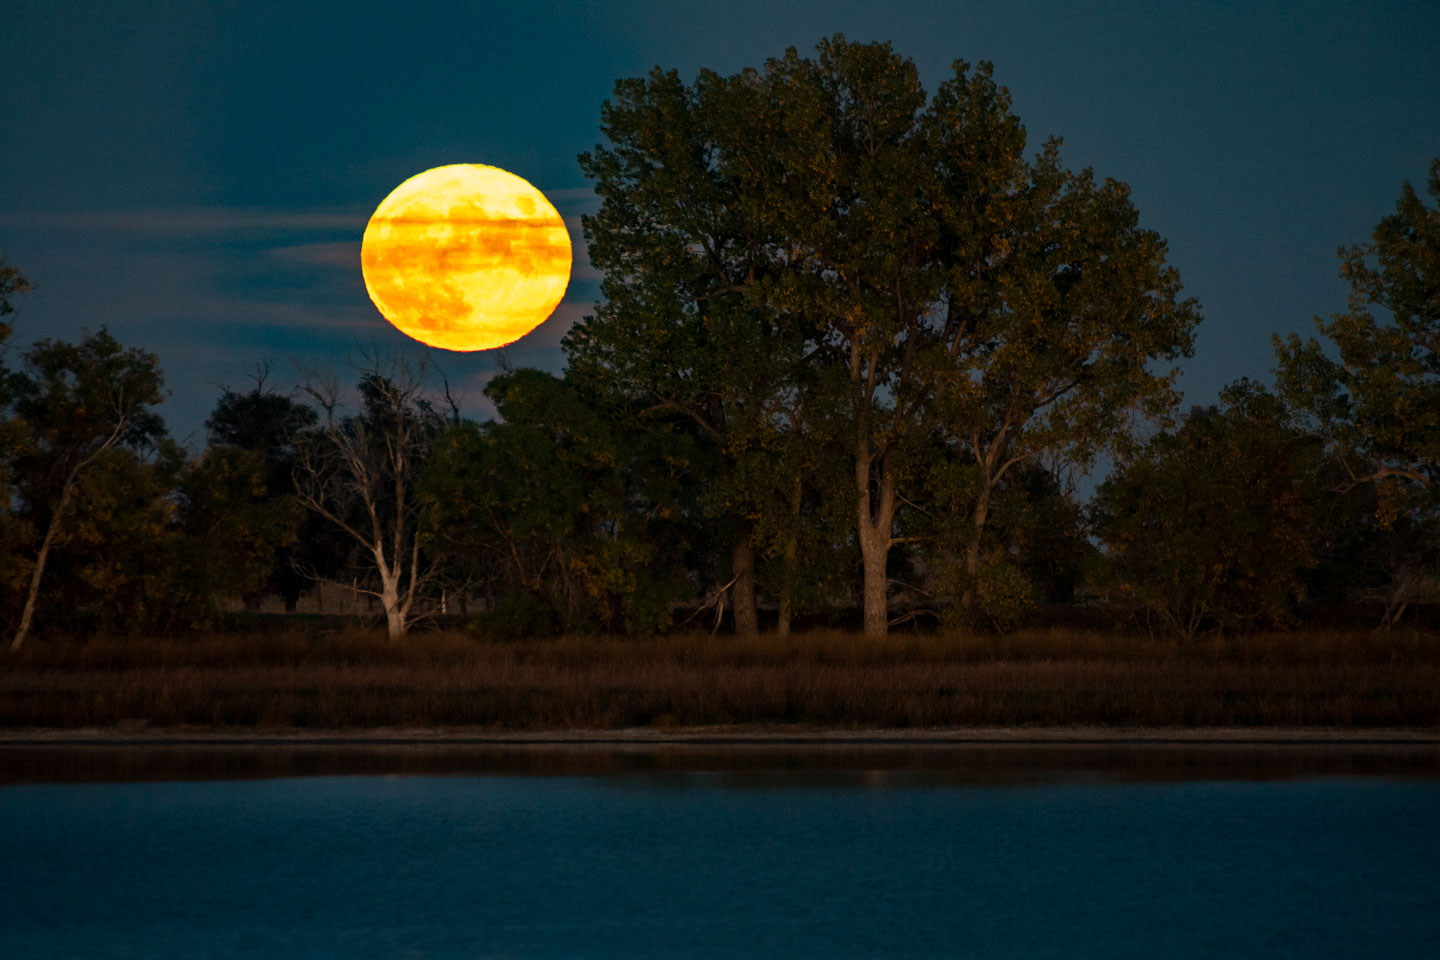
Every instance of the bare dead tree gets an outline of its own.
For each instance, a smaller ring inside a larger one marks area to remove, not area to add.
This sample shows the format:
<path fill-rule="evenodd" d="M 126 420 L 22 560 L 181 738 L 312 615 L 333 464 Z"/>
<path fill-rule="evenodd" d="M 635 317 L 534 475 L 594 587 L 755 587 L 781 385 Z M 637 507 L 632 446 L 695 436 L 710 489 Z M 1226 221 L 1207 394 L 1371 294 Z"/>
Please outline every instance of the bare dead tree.
<path fill-rule="evenodd" d="M 424 384 L 431 365 L 426 360 L 384 359 L 372 351 L 364 357 L 359 388 L 363 407 L 357 415 L 344 415 L 338 384 L 333 377 L 311 376 L 300 387 L 318 406 L 321 422 L 314 434 L 300 446 L 295 479 L 300 502 L 345 532 L 374 562 L 379 587 L 371 588 L 354 581 L 352 589 L 378 598 L 384 610 L 390 639 L 402 639 L 417 616 L 416 602 L 439 574 L 435 561 L 425 551 L 424 515 L 427 508 L 416 493 L 419 477 L 447 420 L 424 396 Z"/>

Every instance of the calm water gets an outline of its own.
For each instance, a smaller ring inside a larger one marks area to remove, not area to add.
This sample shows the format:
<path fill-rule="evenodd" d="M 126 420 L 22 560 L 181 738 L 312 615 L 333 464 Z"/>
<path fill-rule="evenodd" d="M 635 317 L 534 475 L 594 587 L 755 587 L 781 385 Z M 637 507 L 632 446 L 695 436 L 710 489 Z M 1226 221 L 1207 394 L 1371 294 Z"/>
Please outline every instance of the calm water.
<path fill-rule="evenodd" d="M 1374 753 L 1163 751 L 876 751 L 586 752 L 566 755 L 511 751 L 506 761 L 439 753 L 420 763 L 452 772 L 267 778 L 252 749 L 171 761 L 176 776 L 255 778 L 154 781 L 156 754 L 119 755 L 113 749 L 85 759 L 83 752 L 0 753 L 0 957 L 966 956 L 987 957 L 1440 956 L 1440 787 L 1433 749 L 1382 762 Z M 326 772 L 335 752 L 288 760 Z M 416 752 L 394 751 L 389 768 L 414 767 Z M 384 757 L 351 755 L 350 764 L 385 770 Z M 71 783 L 30 783 L 44 772 Z"/>

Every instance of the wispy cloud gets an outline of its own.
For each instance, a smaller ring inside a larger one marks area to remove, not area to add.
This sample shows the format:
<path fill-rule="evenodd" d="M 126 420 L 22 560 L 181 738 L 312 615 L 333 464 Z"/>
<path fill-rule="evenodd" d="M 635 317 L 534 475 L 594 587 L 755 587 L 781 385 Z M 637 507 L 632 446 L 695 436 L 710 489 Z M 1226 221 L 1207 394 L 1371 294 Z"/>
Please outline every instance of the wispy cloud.
<path fill-rule="evenodd" d="M 270 231 L 329 231 L 348 230 L 363 231 L 367 218 L 366 213 L 346 211 L 238 208 L 157 208 L 133 210 L 48 211 L 30 212 L 0 212 L 0 227 L 162 234 L 183 234 Z"/>
<path fill-rule="evenodd" d="M 268 249 L 270 255 L 289 264 L 335 268 L 351 270 L 359 268 L 361 245 L 359 241 L 327 241 L 311 243 L 287 244 Z M 572 284 L 578 281 L 598 281 L 603 279 L 603 274 L 590 260 L 579 215 L 571 215 L 563 218 L 572 246 L 572 259 L 571 276 Z"/>
<path fill-rule="evenodd" d="M 408 352 L 420 347 L 387 324 L 367 298 L 359 269 L 360 240 L 368 215 L 357 211 L 196 207 L 119 211 L 95 210 L 35 212 L 0 211 L 0 233 L 8 256 L 37 286 L 25 300 L 13 341 L 22 350 L 28 341 L 45 337 L 72 339 L 83 329 L 107 325 L 123 342 L 157 352 L 174 395 L 162 409 L 178 437 L 203 437 L 203 423 L 222 382 L 242 382 L 246 365 L 267 358 L 277 361 L 277 374 L 292 362 L 341 365 L 359 342 L 374 340 Z M 588 261 L 579 220 L 584 199 L 578 192 L 561 207 L 573 249 L 570 295 L 544 324 L 504 350 L 505 362 L 559 372 L 565 364 L 559 341 L 590 308 L 600 274 Z M 499 353 L 440 353 L 439 362 L 460 389 L 466 415 L 484 418 L 494 413 L 482 389 L 502 363 Z"/>
<path fill-rule="evenodd" d="M 286 262 L 310 266 L 318 266 L 353 269 L 359 269 L 361 248 L 361 242 L 329 242 L 289 245 L 270 249 L 269 254 Z"/>

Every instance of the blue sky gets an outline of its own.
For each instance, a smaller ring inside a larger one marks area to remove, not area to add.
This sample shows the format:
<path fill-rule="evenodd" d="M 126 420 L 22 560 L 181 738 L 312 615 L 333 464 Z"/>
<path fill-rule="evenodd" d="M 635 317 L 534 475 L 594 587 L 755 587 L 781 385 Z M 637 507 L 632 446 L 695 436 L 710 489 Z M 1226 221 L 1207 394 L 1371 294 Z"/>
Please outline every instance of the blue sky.
<path fill-rule="evenodd" d="M 598 296 L 598 278 L 585 262 L 577 218 L 595 204 L 575 157 L 597 142 L 599 107 L 617 79 L 661 65 L 691 77 L 702 66 L 729 73 L 840 31 L 854 40 L 890 40 L 934 88 L 955 58 L 993 61 L 1036 148 L 1048 134 L 1061 135 L 1068 164 L 1130 183 L 1142 222 L 1168 239 L 1171 259 L 1206 315 L 1182 384 L 1190 402 L 1208 402 L 1236 376 L 1269 377 L 1271 332 L 1309 332 L 1312 318 L 1344 308 L 1345 287 L 1336 275 L 1336 247 L 1361 240 L 1393 206 L 1403 179 L 1420 186 L 1440 145 L 1440 7 L 1431 0 L 1367 4 L 874 2 L 580 3 L 132 3 L 9 0 L 0 45 L 0 250 L 37 285 L 16 318 L 16 344 L 107 326 L 122 341 L 157 353 L 173 393 L 164 410 L 177 437 L 199 440 L 221 384 L 244 387 L 248 367 L 267 360 L 281 383 L 298 367 L 343 371 L 357 344 L 418 348 L 382 320 L 365 295 L 358 264 L 359 239 L 369 212 L 402 180 L 429 167 L 456 162 L 490 163 L 518 173 L 545 191 L 566 217 L 577 244 L 576 275 L 553 320 L 506 351 L 509 363 L 561 370 L 560 337 Z M 502 362 L 494 352 L 435 356 L 476 417 L 488 412 L 480 391 Z"/>

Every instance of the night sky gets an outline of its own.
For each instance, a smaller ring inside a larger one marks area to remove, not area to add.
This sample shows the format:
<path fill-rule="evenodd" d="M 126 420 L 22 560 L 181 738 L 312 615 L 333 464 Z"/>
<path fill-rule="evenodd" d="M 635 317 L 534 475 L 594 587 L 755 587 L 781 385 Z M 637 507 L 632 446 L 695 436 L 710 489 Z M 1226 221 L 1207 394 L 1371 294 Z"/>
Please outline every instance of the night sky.
<path fill-rule="evenodd" d="M 36 284 L 16 316 L 14 345 L 106 326 L 123 342 L 156 352 L 174 395 L 164 409 L 176 437 L 198 443 L 221 384 L 245 388 L 247 367 L 268 360 L 277 386 L 293 382 L 295 366 L 343 371 L 357 344 L 422 350 L 386 324 L 367 299 L 359 270 L 360 237 L 368 214 L 402 180 L 429 167 L 456 162 L 490 163 L 519 174 L 546 192 L 570 223 L 578 257 L 568 297 L 548 323 L 506 351 L 509 363 L 561 370 L 560 337 L 598 296 L 598 277 L 585 263 L 578 218 L 596 203 L 575 159 L 598 140 L 599 108 L 617 78 L 673 66 L 688 80 L 703 66 L 729 73 L 841 31 L 851 40 L 890 40 L 933 90 L 954 59 L 991 60 L 1029 134 L 1032 153 L 1049 133 L 1062 135 L 1067 164 L 1130 183 L 1144 225 L 1159 231 L 1205 317 L 1183 384 L 1189 402 L 1208 402 L 1236 376 L 1270 378 L 1272 332 L 1310 332 L 1312 317 L 1343 309 L 1346 288 L 1336 275 L 1336 247 L 1365 239 L 1408 179 L 1419 188 L 1440 145 L 1440 7 L 1433 0 L 1346 5 L 817 2 L 412 4 L 171 4 L 6 0 L 0 38 L 0 252 Z M 435 353 L 474 417 L 488 414 L 480 389 L 501 364 L 495 353 Z"/>

